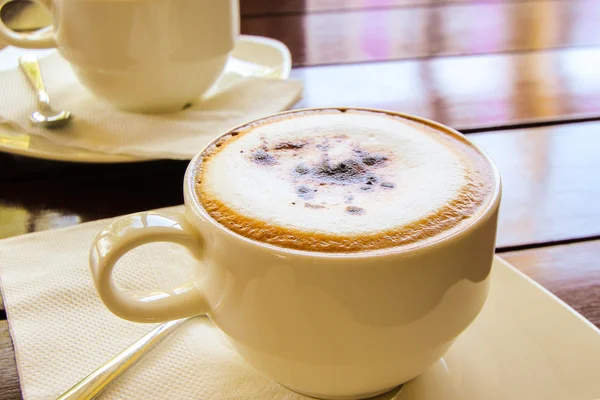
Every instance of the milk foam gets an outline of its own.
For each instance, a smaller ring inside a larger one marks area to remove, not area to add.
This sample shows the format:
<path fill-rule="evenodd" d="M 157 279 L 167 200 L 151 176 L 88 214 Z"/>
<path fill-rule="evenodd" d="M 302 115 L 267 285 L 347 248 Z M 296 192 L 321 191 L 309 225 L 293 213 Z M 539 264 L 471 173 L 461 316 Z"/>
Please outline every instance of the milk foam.
<path fill-rule="evenodd" d="M 458 225 L 475 214 L 490 190 L 491 172 L 482 168 L 484 158 L 462 139 L 406 119 L 373 112 L 328 110 L 294 115 L 257 124 L 232 136 L 225 137 L 204 159 L 197 190 L 205 209 L 219 222 L 245 236 L 283 246 L 319 251 L 356 251 L 400 245 L 431 238 Z"/>

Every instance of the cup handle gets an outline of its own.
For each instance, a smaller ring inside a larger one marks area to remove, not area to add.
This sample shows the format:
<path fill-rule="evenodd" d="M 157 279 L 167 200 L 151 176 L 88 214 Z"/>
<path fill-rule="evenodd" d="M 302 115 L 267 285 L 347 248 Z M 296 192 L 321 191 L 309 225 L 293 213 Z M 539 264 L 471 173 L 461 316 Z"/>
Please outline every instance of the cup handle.
<path fill-rule="evenodd" d="M 50 29 L 48 27 L 36 32 L 24 34 L 16 32 L 10 29 L 0 18 L 0 39 L 2 39 L 11 45 L 23 48 L 34 49 L 56 48 L 57 44 L 54 32 Z M 38 4 L 50 10 L 49 0 L 33 0 Z M 8 3 L 15 0 L 0 0 L 0 10 Z"/>
<path fill-rule="evenodd" d="M 117 288 L 112 279 L 112 271 L 117 261 L 125 254 L 136 247 L 153 242 L 171 242 L 180 244 L 189 248 L 196 257 L 201 258 L 202 239 L 194 231 L 183 214 L 170 214 L 153 212 L 143 212 L 122 217 L 114 221 L 95 238 L 92 244 L 89 262 L 96 288 L 102 300 L 109 310 L 121 318 L 137 322 L 160 322 L 204 314 L 210 310 L 205 297 L 195 283 L 191 281 L 165 291 L 141 292 L 126 292 Z"/>

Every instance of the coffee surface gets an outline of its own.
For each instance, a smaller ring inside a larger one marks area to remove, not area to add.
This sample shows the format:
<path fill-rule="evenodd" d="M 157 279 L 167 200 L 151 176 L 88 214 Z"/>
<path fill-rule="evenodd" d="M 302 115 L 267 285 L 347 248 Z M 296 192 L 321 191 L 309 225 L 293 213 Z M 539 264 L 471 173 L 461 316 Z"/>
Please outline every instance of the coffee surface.
<path fill-rule="evenodd" d="M 232 231 L 251 239 L 293 249 L 323 252 L 358 252 L 424 243 L 461 228 L 480 213 L 492 195 L 494 178 L 492 169 L 485 157 L 459 135 L 437 129 L 421 123 L 389 114 L 358 110 L 305 111 L 268 118 L 246 126 L 223 137 L 205 152 L 197 174 L 196 191 L 201 204 L 212 218 Z"/>

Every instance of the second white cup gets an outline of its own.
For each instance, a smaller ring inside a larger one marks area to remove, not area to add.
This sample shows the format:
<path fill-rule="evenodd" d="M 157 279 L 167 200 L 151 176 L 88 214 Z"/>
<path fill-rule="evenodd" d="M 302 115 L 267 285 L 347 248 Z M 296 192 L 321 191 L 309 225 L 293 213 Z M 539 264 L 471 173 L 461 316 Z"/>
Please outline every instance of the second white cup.
<path fill-rule="evenodd" d="M 180 110 L 188 103 L 193 103 L 214 84 L 222 72 L 239 34 L 239 8 L 237 0 L 89 0 L 83 1 L 61 0 L 35 0 L 52 12 L 54 23 L 52 29 L 43 34 L 23 34 L 12 31 L 0 21 L 0 37 L 11 45 L 27 48 L 58 48 L 61 54 L 71 65 L 80 82 L 92 93 L 119 108 L 139 112 L 168 112 Z M 0 0 L 0 8 L 5 4 L 14 0 Z"/>

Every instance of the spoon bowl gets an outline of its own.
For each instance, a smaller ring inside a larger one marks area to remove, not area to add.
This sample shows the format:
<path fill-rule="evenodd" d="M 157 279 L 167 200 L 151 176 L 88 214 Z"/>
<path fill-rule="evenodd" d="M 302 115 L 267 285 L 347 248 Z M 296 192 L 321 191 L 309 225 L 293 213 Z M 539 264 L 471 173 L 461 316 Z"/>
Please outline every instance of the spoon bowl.
<path fill-rule="evenodd" d="M 50 129 L 62 127 L 69 123 L 72 118 L 71 113 L 64 110 L 56 111 L 51 107 L 49 97 L 46 91 L 37 57 L 33 55 L 24 55 L 19 58 L 19 66 L 28 79 L 29 82 L 36 93 L 38 110 L 34 111 L 30 117 L 30 122 L 35 126 L 43 128 Z"/>
<path fill-rule="evenodd" d="M 71 121 L 72 117 L 70 112 L 63 110 L 57 112 L 53 110 L 48 110 L 53 112 L 48 112 L 34 111 L 30 117 L 30 121 L 34 126 L 38 126 L 42 128 L 51 129 L 58 128 L 62 127 L 66 125 Z"/>

